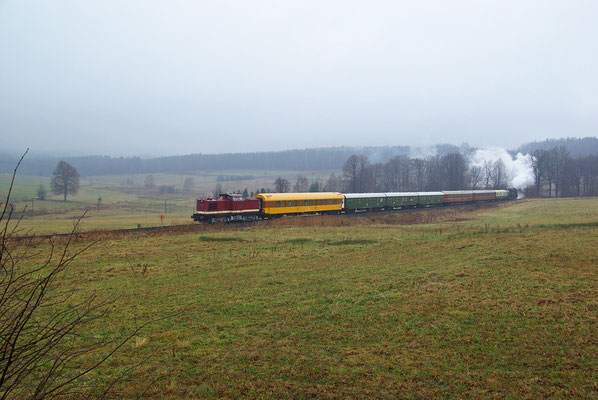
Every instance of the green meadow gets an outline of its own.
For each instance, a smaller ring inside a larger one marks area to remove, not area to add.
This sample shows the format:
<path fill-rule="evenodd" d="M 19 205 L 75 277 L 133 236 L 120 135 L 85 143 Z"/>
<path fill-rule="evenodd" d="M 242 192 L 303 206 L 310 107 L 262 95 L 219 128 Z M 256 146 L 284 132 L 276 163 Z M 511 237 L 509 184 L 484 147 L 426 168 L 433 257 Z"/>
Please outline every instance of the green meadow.
<path fill-rule="evenodd" d="M 210 226 L 194 232 L 83 236 L 71 244 L 71 252 L 93 243 L 63 272 L 60 288 L 76 288 L 79 297 L 94 292 L 102 299 L 114 299 L 108 314 L 87 328 L 96 337 L 121 337 L 145 322 L 165 317 L 146 326 L 93 375 L 107 380 L 127 371 L 125 379 L 114 386 L 121 398 L 136 398 L 145 391 L 146 398 L 180 399 L 185 398 L 347 398 L 598 398 L 598 198 L 570 199 L 525 200 L 482 208 L 424 211 L 419 213 L 360 217 L 295 217 L 249 225 Z M 29 252 L 40 260 L 49 250 L 48 241 L 40 240 L 29 243 Z"/>

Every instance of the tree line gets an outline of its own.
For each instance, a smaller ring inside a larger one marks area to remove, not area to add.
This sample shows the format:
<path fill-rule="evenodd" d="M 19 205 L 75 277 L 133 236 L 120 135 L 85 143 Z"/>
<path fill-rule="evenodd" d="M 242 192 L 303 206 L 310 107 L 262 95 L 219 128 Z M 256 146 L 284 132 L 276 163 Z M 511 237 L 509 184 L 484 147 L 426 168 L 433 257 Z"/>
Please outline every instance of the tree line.
<path fill-rule="evenodd" d="M 468 167 L 465 156 L 459 150 L 426 158 L 411 158 L 405 155 L 396 156 L 383 163 L 372 163 L 366 155 L 352 155 L 346 160 L 342 169 L 342 175 L 331 174 L 327 181 L 321 182 L 315 181 L 311 183 L 303 176 L 298 176 L 294 184 L 285 178 L 279 177 L 274 181 L 274 192 L 284 192 L 333 191 L 351 193 L 380 192 L 430 191 L 447 190 L 472 189 L 506 189 L 509 183 L 509 179 L 505 164 L 500 160 L 492 162 L 488 161 L 482 166 L 474 166 Z"/>
<path fill-rule="evenodd" d="M 351 155 L 346 161 L 342 169 L 342 176 L 331 175 L 327 181 L 320 184 L 316 182 L 308 187 L 306 177 L 299 176 L 294 186 L 284 178 L 278 178 L 274 183 L 275 191 L 282 192 L 290 191 L 291 187 L 298 192 L 314 191 L 318 188 L 323 191 L 336 191 L 350 193 L 424 191 L 454 190 L 505 189 L 511 184 L 511 177 L 503 161 L 499 159 L 495 161 L 487 161 L 481 165 L 469 165 L 465 157 L 461 152 L 457 151 L 426 158 L 412 158 L 405 156 L 395 156 L 385 163 L 373 163 L 364 155 Z M 598 196 L 598 154 L 573 158 L 564 146 L 557 146 L 548 150 L 538 149 L 531 153 L 532 168 L 534 179 L 534 184 L 524 189 L 526 196 L 553 197 Z"/>
<path fill-rule="evenodd" d="M 483 167 L 477 166 L 469 167 L 465 157 L 461 152 L 455 151 L 442 155 L 438 155 L 426 158 L 412 158 L 405 156 L 394 157 L 385 163 L 371 163 L 367 157 L 362 155 L 353 155 L 346 160 L 343 169 L 343 174 L 340 185 L 346 192 L 354 193 L 367 192 L 396 192 L 419 191 L 457 190 L 466 189 L 506 189 L 509 183 L 505 164 L 500 160 L 485 163 Z M 337 188 L 339 183 L 337 179 Z"/>
<path fill-rule="evenodd" d="M 537 150 L 550 150 L 556 147 L 565 147 L 572 158 L 581 158 L 593 155 L 598 154 L 598 138 L 594 137 L 586 137 L 584 138 L 572 138 L 550 139 L 532 142 L 522 145 L 513 152 L 515 153 L 530 154 Z"/>
<path fill-rule="evenodd" d="M 526 190 L 526 194 L 530 196 L 555 197 L 594 196 L 598 195 L 598 154 L 584 156 L 573 158 L 565 146 L 557 146 L 550 149 L 538 149 L 531 152 L 534 185 Z"/>

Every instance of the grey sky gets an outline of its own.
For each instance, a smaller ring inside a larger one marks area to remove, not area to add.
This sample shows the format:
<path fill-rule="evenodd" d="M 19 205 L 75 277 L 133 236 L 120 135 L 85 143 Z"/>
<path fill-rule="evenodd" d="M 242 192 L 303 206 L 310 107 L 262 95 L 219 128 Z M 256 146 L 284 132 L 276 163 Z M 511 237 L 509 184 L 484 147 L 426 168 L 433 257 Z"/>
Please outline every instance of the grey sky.
<path fill-rule="evenodd" d="M 507 146 L 549 137 L 598 135 L 598 0 L 552 0 L 306 1 L 263 1 L 37 0 L 0 0 L 0 131 L 2 148 L 12 150 L 30 147 L 36 152 L 49 152 L 124 155 L 255 151 L 338 145 L 425 145 L 443 142 Z"/>

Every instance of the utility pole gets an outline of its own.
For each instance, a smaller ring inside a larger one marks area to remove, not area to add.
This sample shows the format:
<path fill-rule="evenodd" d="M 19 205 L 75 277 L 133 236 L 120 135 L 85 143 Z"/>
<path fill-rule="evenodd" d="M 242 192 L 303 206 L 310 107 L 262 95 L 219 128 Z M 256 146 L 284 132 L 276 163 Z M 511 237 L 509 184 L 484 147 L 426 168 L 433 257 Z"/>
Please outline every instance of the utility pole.
<path fill-rule="evenodd" d="M 102 198 L 100 197 L 98 197 L 97 209 L 98 213 L 100 210 L 100 206 Z"/>
<path fill-rule="evenodd" d="M 168 213 L 167 212 L 167 201 L 165 198 L 164 205 L 164 214 Z"/>

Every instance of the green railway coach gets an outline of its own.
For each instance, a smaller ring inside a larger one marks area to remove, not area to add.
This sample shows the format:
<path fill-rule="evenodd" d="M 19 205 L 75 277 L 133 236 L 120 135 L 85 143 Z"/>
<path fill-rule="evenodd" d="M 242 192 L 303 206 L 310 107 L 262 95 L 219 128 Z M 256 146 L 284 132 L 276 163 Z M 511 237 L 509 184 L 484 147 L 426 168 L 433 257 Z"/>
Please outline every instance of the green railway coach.
<path fill-rule="evenodd" d="M 442 205 L 444 200 L 444 192 L 418 192 L 418 207 L 435 206 Z"/>
<path fill-rule="evenodd" d="M 382 193 L 353 193 L 349 194 L 344 194 L 345 198 L 345 211 L 352 212 L 360 210 L 371 210 L 382 209 L 386 207 L 386 196 Z"/>
<path fill-rule="evenodd" d="M 389 193 L 385 193 L 386 196 L 387 206 L 391 208 L 416 207 L 418 203 L 418 194 L 414 192 L 391 192 Z"/>

